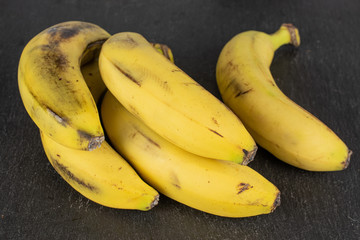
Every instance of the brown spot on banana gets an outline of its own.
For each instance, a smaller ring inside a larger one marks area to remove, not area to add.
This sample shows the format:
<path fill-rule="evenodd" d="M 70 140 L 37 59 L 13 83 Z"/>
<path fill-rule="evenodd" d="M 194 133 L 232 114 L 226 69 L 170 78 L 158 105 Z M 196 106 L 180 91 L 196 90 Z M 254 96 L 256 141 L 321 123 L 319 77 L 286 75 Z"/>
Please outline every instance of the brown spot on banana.
<path fill-rule="evenodd" d="M 280 197 L 281 193 L 279 191 L 272 206 L 270 212 L 273 212 L 279 205 L 280 207 L 281 202 L 281 198 Z"/>
<path fill-rule="evenodd" d="M 61 116 L 57 113 L 48 107 L 46 107 L 46 109 L 50 114 L 51 115 L 55 118 L 55 120 L 63 126 L 65 127 L 68 123 L 68 120 L 64 117 Z"/>
<path fill-rule="evenodd" d="M 240 194 L 245 191 L 251 188 L 253 188 L 253 186 L 248 183 L 240 183 L 237 187 L 237 194 Z"/>
<path fill-rule="evenodd" d="M 80 138 L 80 139 L 84 139 L 89 142 L 86 150 L 92 151 L 93 150 L 99 147 L 105 139 L 105 137 L 103 136 L 94 136 L 87 133 L 81 130 L 78 130 L 77 132 Z"/>
<path fill-rule="evenodd" d="M 238 96 L 243 95 L 247 93 L 248 93 L 254 89 L 252 88 L 249 89 L 244 91 L 242 91 L 238 92 L 234 97 L 235 98 L 240 97 Z"/>
<path fill-rule="evenodd" d="M 52 161 L 54 168 L 66 178 L 73 181 L 82 186 L 95 193 L 99 193 L 99 189 L 93 185 L 89 183 L 87 183 L 83 180 L 73 174 L 68 168 L 68 167 L 58 162 L 57 159 L 53 158 L 52 157 Z"/>
<path fill-rule="evenodd" d="M 156 142 L 152 139 L 139 130 L 138 128 L 134 127 L 138 133 L 144 137 L 147 141 L 153 145 L 154 145 L 159 148 L 161 148 L 161 146 Z"/>
<path fill-rule="evenodd" d="M 177 176 L 174 172 L 171 172 L 170 176 L 170 180 L 171 184 L 177 188 L 177 189 L 181 189 L 181 185 L 179 180 Z"/>
<path fill-rule="evenodd" d="M 353 152 L 350 150 L 348 150 L 348 154 L 346 160 L 345 160 L 342 162 L 340 163 L 343 165 L 343 169 L 346 169 L 349 165 L 351 156 Z"/>
<path fill-rule="evenodd" d="M 137 80 L 130 74 L 126 72 L 119 67 L 115 64 L 114 65 L 115 67 L 130 80 L 136 84 L 140 87 L 141 87 L 141 82 Z"/>
<path fill-rule="evenodd" d="M 159 196 L 160 198 L 159 194 L 155 196 L 154 199 L 149 206 L 148 206 L 144 209 L 151 209 L 157 205 L 159 201 Z"/>
<path fill-rule="evenodd" d="M 244 152 L 244 156 L 243 160 L 242 165 L 246 165 L 252 161 L 253 161 L 254 158 L 256 154 L 258 148 L 256 145 L 252 151 L 250 151 L 250 152 L 244 149 L 241 150 Z"/>
<path fill-rule="evenodd" d="M 212 129 L 208 128 L 210 131 L 221 137 L 223 137 L 223 135 L 222 135 L 216 131 Z"/>
<path fill-rule="evenodd" d="M 212 116 L 212 121 L 213 121 L 215 125 L 219 126 L 219 124 L 217 120 L 213 117 Z"/>
<path fill-rule="evenodd" d="M 92 29 L 96 27 L 95 25 L 90 24 L 83 22 L 79 22 L 75 24 L 71 23 L 67 24 L 64 24 L 64 23 L 56 25 L 48 29 L 47 32 L 48 33 L 50 37 L 55 38 L 61 40 L 66 40 L 76 36 L 77 35 L 83 30 L 86 29 Z"/>

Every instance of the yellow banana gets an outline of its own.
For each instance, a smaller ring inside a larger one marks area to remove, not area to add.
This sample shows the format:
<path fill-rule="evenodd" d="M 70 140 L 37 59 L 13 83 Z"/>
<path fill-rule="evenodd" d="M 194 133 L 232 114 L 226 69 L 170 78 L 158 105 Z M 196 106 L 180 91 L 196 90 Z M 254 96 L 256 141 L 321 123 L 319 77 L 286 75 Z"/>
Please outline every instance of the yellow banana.
<path fill-rule="evenodd" d="M 115 149 L 126 158 L 144 180 L 160 192 L 177 201 L 196 209 L 213 214 L 226 217 L 245 217 L 270 213 L 280 204 L 280 192 L 275 186 L 259 174 L 250 168 L 233 162 L 210 159 L 189 153 L 165 140 L 157 134 L 123 107 L 109 91 L 104 96 L 101 108 L 101 115 L 105 130 Z"/>
<path fill-rule="evenodd" d="M 291 43 L 297 47 L 300 43 L 299 31 L 292 24 L 283 24 L 279 30 L 272 35 L 257 31 L 246 31 L 235 36 L 226 44 L 220 54 L 216 68 L 216 76 L 219 89 L 224 102 L 236 113 L 258 144 L 266 149 L 278 158 L 296 167 L 313 171 L 332 171 L 341 170 L 347 167 L 349 163 L 351 152 L 336 134 L 315 117 L 285 96 L 277 86 L 272 76 L 269 68 L 275 52 L 280 46 Z"/>
<path fill-rule="evenodd" d="M 80 68 L 81 62 L 85 62 L 92 58 L 90 53 L 100 48 L 102 44 L 110 35 L 104 30 L 96 25 L 84 22 L 65 22 L 53 26 L 43 31 L 36 36 L 27 44 L 22 53 L 19 64 L 18 73 L 18 82 L 20 94 L 26 109 L 31 118 L 44 133 L 63 145 L 76 149 L 91 150 L 97 148 L 104 139 L 104 136 L 95 102 L 83 78 Z"/>
<path fill-rule="evenodd" d="M 137 33 L 124 32 L 114 35 L 105 42 L 100 53 L 99 64 L 101 75 L 107 87 L 122 104 L 133 114 L 139 118 L 160 135 L 176 145 L 195 154 L 211 158 L 233 161 L 239 163 L 246 164 L 253 159 L 257 148 L 253 139 L 239 120 L 222 102 L 212 95 L 170 61 L 156 51 L 146 39 Z"/>
<path fill-rule="evenodd" d="M 106 141 L 98 148 L 92 151 L 87 151 L 72 149 L 64 146 L 56 142 L 46 135 L 41 132 L 42 143 L 46 154 L 50 162 L 56 171 L 76 190 L 84 196 L 95 202 L 108 207 L 124 209 L 149 210 L 158 203 L 159 195 L 154 189 L 141 180 L 141 179 L 129 164 L 114 150 L 110 146 Z"/>

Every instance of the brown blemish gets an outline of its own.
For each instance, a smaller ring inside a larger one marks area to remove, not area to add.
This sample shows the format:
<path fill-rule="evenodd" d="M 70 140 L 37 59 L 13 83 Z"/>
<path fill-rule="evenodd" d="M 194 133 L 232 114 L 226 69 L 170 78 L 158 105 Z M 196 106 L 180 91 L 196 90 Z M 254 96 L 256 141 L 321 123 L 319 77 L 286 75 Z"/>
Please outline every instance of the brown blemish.
<path fill-rule="evenodd" d="M 174 172 L 171 172 L 170 179 L 171 184 L 177 188 L 177 189 L 181 189 L 180 182 L 177 176 Z"/>
<path fill-rule="evenodd" d="M 126 39 L 125 37 L 125 41 L 129 43 L 133 46 L 137 46 L 139 44 L 129 35 L 128 34 Z"/>
<path fill-rule="evenodd" d="M 60 154 L 56 154 L 56 156 L 60 158 L 61 157 Z"/>
<path fill-rule="evenodd" d="M 210 131 L 216 134 L 221 137 L 223 137 L 221 134 L 216 131 L 212 129 L 208 128 Z"/>
<path fill-rule="evenodd" d="M 86 182 L 73 174 L 68 168 L 68 167 L 58 162 L 57 159 L 53 158 L 52 159 L 52 160 L 54 167 L 57 171 L 62 173 L 64 176 L 65 177 L 76 182 L 78 184 L 84 187 L 93 192 L 97 193 L 99 190 L 94 186 Z"/>
<path fill-rule="evenodd" d="M 66 126 L 68 121 L 65 117 L 59 116 L 61 115 L 55 112 L 55 111 L 48 107 L 46 107 L 46 109 L 50 114 L 51 116 L 55 118 L 55 120 L 63 126 Z"/>
<path fill-rule="evenodd" d="M 146 135 L 138 129 L 135 127 L 136 131 L 145 138 L 152 144 L 159 148 L 161 148 L 161 146 L 156 142 L 152 139 Z"/>
<path fill-rule="evenodd" d="M 131 113 L 135 115 L 139 115 L 139 113 L 135 107 L 133 105 L 129 104 L 128 106 Z"/>
<path fill-rule="evenodd" d="M 251 189 L 249 188 L 253 188 L 253 186 L 248 183 L 240 183 L 237 187 L 238 192 L 236 193 L 239 194 L 245 191 L 246 190 Z"/>
<path fill-rule="evenodd" d="M 83 22 L 79 22 L 75 24 L 74 23 L 70 23 L 64 24 L 64 23 L 56 25 L 47 30 L 47 32 L 51 38 L 59 38 L 65 40 L 72 38 L 79 34 L 79 33 L 85 29 L 91 29 L 95 27 L 95 25 Z"/>
<path fill-rule="evenodd" d="M 182 70 L 178 69 L 174 69 L 170 71 L 174 72 L 182 72 Z"/>
<path fill-rule="evenodd" d="M 218 127 L 219 125 L 217 121 L 214 117 L 212 117 L 212 120 Z"/>
<path fill-rule="evenodd" d="M 111 185 L 119 190 L 123 190 L 123 188 L 118 186 L 118 184 L 113 184 Z"/>
<path fill-rule="evenodd" d="M 240 96 L 241 95 L 243 95 L 253 90 L 251 87 L 250 89 L 243 91 L 238 92 L 234 97 L 236 98 Z"/>
<path fill-rule="evenodd" d="M 123 70 L 116 65 L 114 65 L 117 69 L 129 79 L 139 86 L 140 87 L 141 87 L 141 83 L 128 73 Z"/>
<path fill-rule="evenodd" d="M 340 163 L 343 165 L 343 169 L 346 169 L 349 165 L 351 156 L 353 152 L 352 152 L 349 148 L 348 153 L 346 160 Z"/>
<path fill-rule="evenodd" d="M 279 191 L 272 206 L 270 212 L 273 212 L 279 205 L 280 207 L 281 202 L 280 193 Z"/>
<path fill-rule="evenodd" d="M 159 201 L 159 196 L 160 198 L 159 194 L 155 196 L 153 201 L 151 203 L 149 207 L 148 205 L 145 209 L 149 210 L 150 209 L 151 209 L 157 205 Z"/>
<path fill-rule="evenodd" d="M 89 142 L 86 150 L 91 151 L 101 146 L 102 142 L 106 139 L 105 138 L 104 136 L 94 136 L 87 133 L 81 130 L 78 130 L 77 132 L 80 138 L 80 139 L 84 139 Z"/>
<path fill-rule="evenodd" d="M 253 161 L 254 158 L 256 154 L 258 148 L 256 145 L 252 151 L 250 151 L 250 152 L 244 149 L 241 150 L 244 152 L 243 162 L 240 164 L 245 165 L 246 165 L 250 162 Z"/>

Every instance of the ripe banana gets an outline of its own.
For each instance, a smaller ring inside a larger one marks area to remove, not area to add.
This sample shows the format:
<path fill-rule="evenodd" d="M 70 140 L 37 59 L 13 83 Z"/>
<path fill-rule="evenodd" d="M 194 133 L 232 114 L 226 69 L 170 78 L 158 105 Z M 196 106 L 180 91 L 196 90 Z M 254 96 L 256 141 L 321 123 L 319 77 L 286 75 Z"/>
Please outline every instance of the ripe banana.
<path fill-rule="evenodd" d="M 236 113 L 258 144 L 266 149 L 278 158 L 296 167 L 313 171 L 332 171 L 345 169 L 349 163 L 351 152 L 336 134 L 315 117 L 285 96 L 277 86 L 272 76 L 269 68 L 276 50 L 282 45 L 290 43 L 297 46 L 301 43 L 297 28 L 290 24 L 283 24 L 279 30 L 272 35 L 257 31 L 249 31 L 241 33 L 232 38 L 224 47 L 219 56 L 216 69 L 216 76 L 219 89 L 224 102 Z"/>
<path fill-rule="evenodd" d="M 92 151 L 87 151 L 72 149 L 64 146 L 56 142 L 40 131 L 42 143 L 46 154 L 50 162 L 56 171 L 76 190 L 84 196 L 95 202 L 108 207 L 124 209 L 149 210 L 158 203 L 159 195 L 154 189 L 141 180 L 141 179 L 129 164 L 114 150 L 110 146 L 106 141 L 98 148 Z"/>
<path fill-rule="evenodd" d="M 210 159 L 192 154 L 172 144 L 157 134 L 123 107 L 109 91 L 104 96 L 101 108 L 101 114 L 104 128 L 111 142 L 116 150 L 126 158 L 144 180 L 160 192 L 177 201 L 196 209 L 213 214 L 226 217 L 245 217 L 270 213 L 280 204 L 280 192 L 275 186 L 259 174 L 250 168 L 233 162 Z"/>
<path fill-rule="evenodd" d="M 105 42 L 100 53 L 99 64 L 101 75 L 107 87 L 113 94 L 130 112 L 138 117 L 160 135 L 181 148 L 198 155 L 211 158 L 233 161 L 239 163 L 246 164 L 253 159 L 257 148 L 253 139 L 239 120 L 222 102 L 212 95 L 170 61 L 156 51 L 146 39 L 137 33 L 124 32 L 114 35 Z"/>
<path fill-rule="evenodd" d="M 104 136 L 95 102 L 83 78 L 80 68 L 81 62 L 85 62 L 91 58 L 91 52 L 101 48 L 102 44 L 110 35 L 104 30 L 96 25 L 84 22 L 78 22 L 74 21 L 61 23 L 44 30 L 36 36 L 27 44 L 22 53 L 19 64 L 18 73 L 18 84 L 22 100 L 29 115 L 36 124 L 44 133 L 63 145 L 76 149 L 92 150 L 98 147 L 104 139 Z"/>

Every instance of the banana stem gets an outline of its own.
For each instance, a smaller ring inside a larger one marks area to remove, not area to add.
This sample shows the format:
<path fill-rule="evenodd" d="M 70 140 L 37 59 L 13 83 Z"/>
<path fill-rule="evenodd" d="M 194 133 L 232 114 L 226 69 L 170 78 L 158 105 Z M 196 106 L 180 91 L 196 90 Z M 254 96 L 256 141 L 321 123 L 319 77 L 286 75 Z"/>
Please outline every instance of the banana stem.
<path fill-rule="evenodd" d="M 278 49 L 281 46 L 287 44 L 291 44 L 297 47 L 300 45 L 300 38 L 298 29 L 292 24 L 288 24 L 284 23 L 280 28 L 280 29 L 271 35 L 271 39 L 274 47 L 274 50 Z"/>

